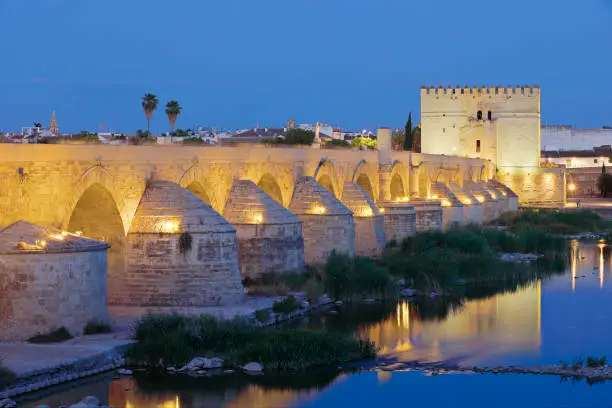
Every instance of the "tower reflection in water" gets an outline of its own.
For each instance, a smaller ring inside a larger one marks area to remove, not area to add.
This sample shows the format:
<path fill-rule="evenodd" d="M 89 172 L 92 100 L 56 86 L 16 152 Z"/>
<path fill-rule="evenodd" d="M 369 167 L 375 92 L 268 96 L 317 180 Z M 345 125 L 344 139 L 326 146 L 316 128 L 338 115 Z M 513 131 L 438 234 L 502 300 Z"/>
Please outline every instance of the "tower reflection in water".
<path fill-rule="evenodd" d="M 606 275 L 612 273 L 612 254 L 610 250 L 610 246 L 602 240 L 596 246 L 590 245 L 580 245 L 577 240 L 573 240 L 571 244 L 571 278 L 572 290 L 576 292 L 578 282 L 587 278 L 592 274 L 597 273 L 599 278 L 599 287 L 603 289 Z M 606 257 L 610 265 L 606 268 Z"/>
<path fill-rule="evenodd" d="M 495 355 L 518 352 L 535 356 L 539 354 L 541 342 L 541 283 L 539 280 L 515 293 L 499 294 L 486 299 L 470 300 L 461 307 L 449 313 L 446 317 L 438 319 L 424 319 L 420 317 L 414 304 L 405 301 L 398 304 L 396 311 L 392 316 L 381 322 L 358 328 L 360 337 L 373 341 L 380 348 L 379 355 L 408 362 L 415 361 L 440 361 L 455 360 L 461 364 L 475 364 L 486 360 L 490 362 Z"/>

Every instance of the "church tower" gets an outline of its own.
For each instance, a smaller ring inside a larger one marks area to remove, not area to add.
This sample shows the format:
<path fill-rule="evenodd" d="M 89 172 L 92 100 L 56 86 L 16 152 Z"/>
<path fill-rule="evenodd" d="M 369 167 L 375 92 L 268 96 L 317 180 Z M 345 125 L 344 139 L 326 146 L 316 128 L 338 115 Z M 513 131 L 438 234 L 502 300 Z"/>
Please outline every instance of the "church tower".
<path fill-rule="evenodd" d="M 55 112 L 52 113 L 51 121 L 49 126 L 49 130 L 53 136 L 59 136 L 59 130 L 56 118 Z"/>

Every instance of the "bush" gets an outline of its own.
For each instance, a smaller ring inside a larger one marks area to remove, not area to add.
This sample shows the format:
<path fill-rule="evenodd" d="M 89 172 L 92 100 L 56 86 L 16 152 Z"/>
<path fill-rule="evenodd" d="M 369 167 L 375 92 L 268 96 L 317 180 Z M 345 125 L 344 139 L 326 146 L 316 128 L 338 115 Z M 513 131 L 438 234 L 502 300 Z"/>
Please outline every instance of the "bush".
<path fill-rule="evenodd" d="M 571 368 L 574 370 L 578 370 L 582 368 L 584 364 L 584 363 L 583 359 L 579 358 L 575 358 L 572 363 Z"/>
<path fill-rule="evenodd" d="M 303 330 L 290 330 L 256 327 L 251 324 L 245 319 L 237 318 L 230 321 L 219 321 L 209 316 L 189 317 L 173 315 L 150 315 L 140 319 L 136 325 L 134 338 L 137 342 L 128 349 L 126 355 L 130 363 L 157 366 L 180 365 L 197 356 L 218 356 L 224 358 L 229 365 L 238 365 L 258 360 L 268 369 L 286 370 L 291 369 L 306 369 L 310 367 L 344 363 L 354 360 L 375 357 L 375 352 L 373 344 L 328 333 Z"/>
<path fill-rule="evenodd" d="M 288 144 L 310 145 L 313 143 L 315 136 L 315 132 L 308 130 L 296 128 L 287 130 L 283 143 Z"/>
<path fill-rule="evenodd" d="M 606 365 L 606 363 L 607 357 L 605 356 L 598 358 L 588 356 L 586 362 L 587 367 L 594 367 L 592 368 L 598 367 L 602 367 Z"/>
<path fill-rule="evenodd" d="M 263 323 L 269 322 L 271 314 L 268 310 L 262 309 L 261 310 L 257 310 L 255 313 L 255 319 L 260 322 Z"/>
<path fill-rule="evenodd" d="M 273 311 L 278 314 L 289 314 L 301 308 L 300 304 L 294 296 L 289 296 L 280 301 L 273 302 Z"/>
<path fill-rule="evenodd" d="M 343 254 L 332 252 L 325 266 L 324 281 L 325 290 L 332 298 L 339 299 L 341 298 L 349 300 L 356 296 L 361 296 L 365 295 L 382 297 L 386 295 L 397 294 L 397 290 L 389 270 L 377 264 L 371 259 L 358 257 L 353 258 Z"/>
<path fill-rule="evenodd" d="M 16 379 L 16 376 L 14 372 L 13 372 L 9 369 L 3 366 L 1 359 L 0 362 L 0 392 Z"/>
<path fill-rule="evenodd" d="M 39 334 L 32 337 L 27 340 L 30 343 L 53 343 L 62 342 L 73 338 L 73 336 L 69 333 L 65 327 L 60 327 L 60 328 L 49 332 L 45 334 Z"/>
<path fill-rule="evenodd" d="M 109 324 L 105 322 L 97 321 L 89 321 L 86 325 L 84 329 L 84 334 L 87 335 L 109 333 L 111 332 L 111 328 Z"/>
<path fill-rule="evenodd" d="M 326 147 L 339 147 L 346 148 L 350 147 L 350 145 L 347 141 L 338 139 L 332 139 L 325 142 L 325 144 Z"/>

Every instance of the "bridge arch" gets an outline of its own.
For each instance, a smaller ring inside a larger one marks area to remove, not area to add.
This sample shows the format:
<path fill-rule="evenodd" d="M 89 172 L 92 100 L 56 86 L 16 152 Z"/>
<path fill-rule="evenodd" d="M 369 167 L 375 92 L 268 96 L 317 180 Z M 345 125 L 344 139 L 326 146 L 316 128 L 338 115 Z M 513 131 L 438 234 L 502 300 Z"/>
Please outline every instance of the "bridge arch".
<path fill-rule="evenodd" d="M 361 159 L 357 164 L 353 172 L 351 181 L 357 183 L 372 200 L 372 201 L 377 202 L 377 195 L 375 189 L 376 184 L 372 180 L 370 176 L 371 170 L 366 160 Z"/>
<path fill-rule="evenodd" d="M 429 198 L 431 186 L 431 183 L 429 173 L 427 168 L 424 164 L 419 167 L 417 171 L 418 189 L 418 197 L 425 199 Z"/>
<path fill-rule="evenodd" d="M 265 173 L 260 179 L 257 183 L 258 187 L 259 187 L 267 194 L 280 204 L 284 206 L 283 199 L 282 191 L 280 186 L 277 180 L 274 176 L 269 173 Z"/>
<path fill-rule="evenodd" d="M 106 242 L 110 245 L 107 258 L 109 277 L 118 276 L 123 276 L 125 269 L 126 237 L 130 224 L 126 222 L 127 214 L 126 205 L 120 192 L 108 170 L 100 166 L 94 166 L 86 171 L 78 181 L 73 194 L 66 207 L 66 214 L 62 225 L 63 229 L 72 232 L 80 232 L 85 236 Z"/>
<path fill-rule="evenodd" d="M 184 172 L 180 179 L 178 184 L 182 187 L 188 190 L 217 211 L 222 211 L 221 205 L 215 193 L 213 185 L 206 176 L 204 171 L 197 165 L 193 165 Z"/>
<path fill-rule="evenodd" d="M 406 170 L 403 164 L 398 160 L 393 163 L 392 167 L 389 190 L 392 201 L 410 196 L 407 188 L 408 184 L 406 181 L 405 176 Z"/>
<path fill-rule="evenodd" d="M 336 177 L 335 170 L 334 166 L 332 162 L 326 158 L 322 158 L 317 167 L 313 176 L 318 183 L 323 187 L 329 191 L 336 196 L 339 190 L 336 186 Z"/>

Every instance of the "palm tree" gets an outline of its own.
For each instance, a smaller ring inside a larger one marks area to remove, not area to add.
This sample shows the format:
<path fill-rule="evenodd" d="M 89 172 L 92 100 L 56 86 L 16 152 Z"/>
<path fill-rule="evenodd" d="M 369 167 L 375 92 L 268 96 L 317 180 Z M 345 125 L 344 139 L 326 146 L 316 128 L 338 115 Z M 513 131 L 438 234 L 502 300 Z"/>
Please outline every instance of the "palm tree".
<path fill-rule="evenodd" d="M 165 111 L 168 117 L 171 129 L 170 134 L 170 142 L 172 142 L 172 134 L 174 130 L 174 127 L 178 117 L 183 109 L 177 101 L 171 99 L 166 105 Z"/>
<path fill-rule="evenodd" d="M 142 98 L 142 106 L 146 116 L 148 124 L 147 129 L 148 134 L 150 135 L 150 122 L 153 112 L 157 109 L 158 105 L 158 100 L 155 95 L 150 93 L 146 93 Z"/>

